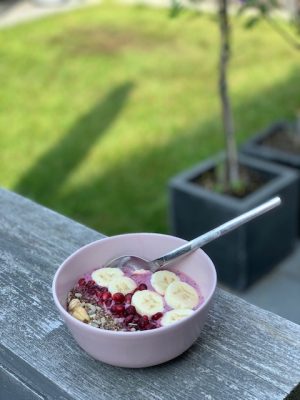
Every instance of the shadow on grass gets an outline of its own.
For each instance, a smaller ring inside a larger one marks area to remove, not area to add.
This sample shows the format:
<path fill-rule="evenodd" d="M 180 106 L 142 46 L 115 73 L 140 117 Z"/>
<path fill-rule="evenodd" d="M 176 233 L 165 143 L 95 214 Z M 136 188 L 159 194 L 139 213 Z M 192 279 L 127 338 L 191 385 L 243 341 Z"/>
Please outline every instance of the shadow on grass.
<path fill-rule="evenodd" d="M 21 194 L 28 196 L 46 205 L 52 205 L 56 202 L 49 203 L 49 197 L 55 198 L 57 192 L 71 173 L 82 161 L 94 144 L 110 127 L 114 122 L 122 110 L 133 87 L 133 83 L 129 82 L 121 85 L 110 91 L 105 98 L 98 103 L 92 110 L 78 120 L 75 125 L 62 140 L 40 157 L 33 167 L 23 175 L 14 189 Z"/>
<path fill-rule="evenodd" d="M 221 150 L 223 146 L 223 137 L 219 115 L 212 115 L 200 124 L 196 121 L 186 128 L 174 133 L 169 142 L 149 148 L 143 148 L 133 154 L 128 154 L 125 161 L 120 161 L 117 166 L 113 167 L 103 175 L 74 190 L 63 199 L 72 207 L 72 217 L 109 235 L 119 233 L 141 231 L 167 232 L 167 184 L 170 177 Z M 300 71 L 295 71 L 285 80 L 269 88 L 257 95 L 242 99 L 235 107 L 236 125 L 240 143 L 253 134 L 275 120 L 287 117 L 293 114 L 299 100 L 299 93 Z M 100 197 L 98 193 L 109 194 Z M 278 110 L 282 111 L 280 115 L 276 114 Z"/>
<path fill-rule="evenodd" d="M 211 115 L 203 122 L 192 121 L 191 125 L 175 132 L 168 142 L 163 145 L 156 145 L 126 154 L 126 158 L 100 176 L 88 181 L 83 185 L 60 196 L 51 193 L 51 204 L 46 202 L 44 191 L 49 193 L 48 179 L 55 173 L 62 173 L 52 185 L 52 191 L 63 182 L 69 172 L 79 161 L 95 139 L 103 130 L 103 123 L 99 125 L 97 106 L 89 115 L 80 120 L 67 137 L 46 155 L 25 175 L 16 189 L 26 195 L 34 188 L 35 199 L 79 221 L 97 229 L 106 234 L 115 234 L 125 232 L 142 231 L 167 232 L 167 183 L 170 177 L 182 170 L 195 164 L 221 150 L 223 146 L 223 139 L 219 115 Z M 240 98 L 234 109 L 239 143 L 273 121 L 291 116 L 299 105 L 299 93 L 300 71 L 294 71 L 284 80 L 258 94 L 251 96 Z M 81 150 L 79 137 L 83 134 L 84 125 L 91 120 L 95 125 L 94 132 Z M 123 95 L 116 96 L 119 100 L 118 110 L 130 90 L 121 90 Z M 58 156 L 62 159 L 67 156 L 69 160 L 63 163 L 62 168 L 56 165 Z M 68 146 L 74 146 L 72 136 L 76 142 L 74 152 Z M 38 185 L 34 184 L 37 174 L 39 174 Z M 39 171 L 43 163 L 43 174 Z"/>

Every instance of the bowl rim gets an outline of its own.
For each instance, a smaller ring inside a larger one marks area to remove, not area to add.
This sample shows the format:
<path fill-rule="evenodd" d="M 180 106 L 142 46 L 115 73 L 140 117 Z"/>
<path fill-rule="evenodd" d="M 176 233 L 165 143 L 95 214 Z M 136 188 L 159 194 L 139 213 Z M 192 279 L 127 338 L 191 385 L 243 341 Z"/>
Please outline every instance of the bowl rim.
<path fill-rule="evenodd" d="M 59 275 L 66 264 L 79 253 L 83 250 L 92 247 L 97 246 L 100 242 L 118 239 L 127 236 L 156 236 L 167 237 L 176 239 L 183 244 L 189 242 L 181 238 L 167 234 L 157 233 L 138 232 L 136 233 L 128 233 L 110 236 L 111 237 L 105 237 L 89 243 L 79 248 L 67 257 L 60 265 L 55 273 L 52 283 L 52 295 L 56 306 L 65 319 L 76 325 L 80 328 L 94 333 L 98 335 L 124 337 L 134 337 L 143 335 L 145 336 L 156 335 L 160 332 L 166 332 L 174 329 L 179 326 L 184 324 L 189 320 L 196 318 L 199 313 L 209 304 L 215 292 L 217 283 L 217 275 L 215 267 L 209 256 L 200 248 L 194 251 L 195 253 L 200 251 L 207 260 L 213 274 L 213 284 L 209 295 L 205 299 L 198 309 L 195 310 L 193 314 L 183 319 L 166 326 L 162 326 L 156 329 L 141 331 L 125 332 L 127 331 L 116 331 L 101 329 L 83 323 L 70 315 L 64 307 L 59 302 L 56 292 L 56 285 Z"/>

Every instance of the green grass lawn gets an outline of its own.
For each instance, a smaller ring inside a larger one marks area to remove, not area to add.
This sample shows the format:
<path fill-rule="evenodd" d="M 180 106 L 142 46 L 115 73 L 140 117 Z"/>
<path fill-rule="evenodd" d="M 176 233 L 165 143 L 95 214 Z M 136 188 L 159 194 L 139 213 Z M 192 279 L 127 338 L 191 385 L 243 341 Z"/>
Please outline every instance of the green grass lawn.
<path fill-rule="evenodd" d="M 129 7 L 108 4 L 47 18 L 0 31 L 1 112 L 0 117 L 0 184 L 99 230 L 107 234 L 135 231 L 167 232 L 167 182 L 171 176 L 221 150 L 223 145 L 217 88 L 218 32 L 216 24 L 211 16 L 198 16 L 193 13 L 184 13 L 175 19 L 170 19 L 167 11 L 136 7 Z M 300 104 L 300 54 L 292 49 L 263 22 L 252 31 L 244 29 L 241 20 L 234 22 L 233 57 L 230 73 L 230 83 L 238 139 L 239 143 L 274 120 L 292 117 Z"/>

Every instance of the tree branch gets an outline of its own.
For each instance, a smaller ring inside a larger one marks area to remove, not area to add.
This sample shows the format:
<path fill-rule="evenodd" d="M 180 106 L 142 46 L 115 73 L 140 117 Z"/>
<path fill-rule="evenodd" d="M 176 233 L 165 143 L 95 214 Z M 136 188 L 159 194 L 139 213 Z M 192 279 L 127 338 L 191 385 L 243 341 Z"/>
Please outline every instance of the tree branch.
<path fill-rule="evenodd" d="M 275 31 L 290 45 L 297 50 L 300 50 L 300 42 L 297 41 L 289 32 L 284 29 L 269 15 L 264 15 L 264 17 L 265 19 L 272 28 Z"/>

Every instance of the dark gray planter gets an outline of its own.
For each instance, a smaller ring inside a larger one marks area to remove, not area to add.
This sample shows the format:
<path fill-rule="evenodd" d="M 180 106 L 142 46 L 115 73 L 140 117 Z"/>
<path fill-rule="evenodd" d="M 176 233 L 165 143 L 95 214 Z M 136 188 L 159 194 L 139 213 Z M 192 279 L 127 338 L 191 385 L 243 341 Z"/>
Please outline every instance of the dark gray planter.
<path fill-rule="evenodd" d="M 299 174 L 300 172 L 300 154 L 298 155 L 293 154 L 286 151 L 270 147 L 261 143 L 267 137 L 272 135 L 273 133 L 286 128 L 292 124 L 286 121 L 282 121 L 274 124 L 269 127 L 263 131 L 257 134 L 245 143 L 241 150 L 245 154 L 252 156 L 257 157 L 263 160 L 274 162 L 283 165 L 296 169 Z M 299 197 L 298 210 L 298 234 L 300 237 L 300 199 Z M 299 193 L 300 191 L 300 179 L 299 181 Z"/>
<path fill-rule="evenodd" d="M 207 245 L 204 249 L 214 262 L 217 269 L 219 280 L 231 287 L 238 290 L 244 289 L 268 272 L 281 260 L 293 250 L 297 235 L 298 175 L 291 169 L 258 160 L 244 155 L 239 155 L 240 163 L 264 175 L 267 181 L 265 185 L 242 200 L 210 191 L 193 182 L 198 177 L 205 172 L 213 169 L 224 156 L 220 155 L 201 164 L 173 178 L 170 182 L 170 221 L 172 233 L 177 236 L 190 240 L 228 220 L 278 195 L 282 198 L 282 205 L 277 208 Z"/>
<path fill-rule="evenodd" d="M 246 154 L 261 158 L 265 160 L 274 162 L 298 169 L 300 172 L 300 154 L 298 155 L 293 154 L 286 151 L 270 147 L 261 143 L 266 138 L 272 135 L 273 133 L 289 127 L 292 125 L 286 121 L 282 121 L 274 124 L 269 127 L 261 132 L 257 134 L 245 143 L 242 148 L 241 151 Z"/>

